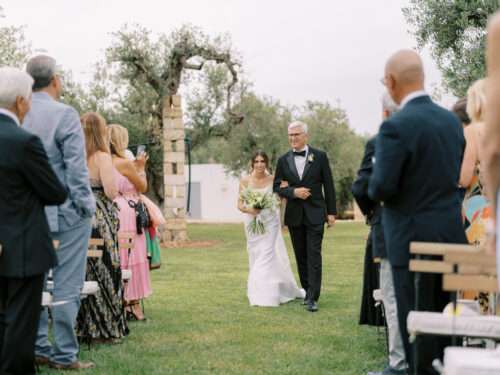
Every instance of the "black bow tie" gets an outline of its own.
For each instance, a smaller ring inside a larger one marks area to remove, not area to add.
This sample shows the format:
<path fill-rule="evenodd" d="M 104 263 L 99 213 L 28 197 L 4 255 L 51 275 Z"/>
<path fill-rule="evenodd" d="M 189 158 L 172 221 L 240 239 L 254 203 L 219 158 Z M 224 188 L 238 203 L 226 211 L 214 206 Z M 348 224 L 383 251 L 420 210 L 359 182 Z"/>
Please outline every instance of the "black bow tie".
<path fill-rule="evenodd" d="M 306 150 L 302 150 L 304 151 L 293 151 L 293 155 L 295 156 L 299 156 L 304 157 L 306 156 Z"/>

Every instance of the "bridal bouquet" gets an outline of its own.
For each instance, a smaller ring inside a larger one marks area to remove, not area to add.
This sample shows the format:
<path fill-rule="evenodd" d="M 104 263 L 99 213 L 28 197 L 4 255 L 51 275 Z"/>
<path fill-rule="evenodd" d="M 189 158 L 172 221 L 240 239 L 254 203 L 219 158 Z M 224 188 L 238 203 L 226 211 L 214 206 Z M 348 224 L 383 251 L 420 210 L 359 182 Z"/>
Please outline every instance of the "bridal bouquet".
<path fill-rule="evenodd" d="M 265 209 L 276 209 L 279 203 L 275 195 L 271 192 L 260 192 L 247 188 L 242 191 L 242 192 L 240 197 L 246 206 L 250 208 L 262 210 Z M 249 223 L 247 228 L 250 233 L 255 234 L 264 234 L 266 230 L 263 222 L 258 215 Z"/>

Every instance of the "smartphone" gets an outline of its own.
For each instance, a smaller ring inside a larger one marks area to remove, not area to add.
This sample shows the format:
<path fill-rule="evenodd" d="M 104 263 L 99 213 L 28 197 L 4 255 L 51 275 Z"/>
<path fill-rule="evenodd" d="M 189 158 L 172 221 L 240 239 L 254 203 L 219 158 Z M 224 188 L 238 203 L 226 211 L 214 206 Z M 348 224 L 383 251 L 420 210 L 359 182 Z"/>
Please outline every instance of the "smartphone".
<path fill-rule="evenodd" d="M 137 147 L 137 151 L 136 155 L 137 157 L 143 153 L 145 153 L 146 150 L 146 146 L 144 145 L 140 145 Z"/>

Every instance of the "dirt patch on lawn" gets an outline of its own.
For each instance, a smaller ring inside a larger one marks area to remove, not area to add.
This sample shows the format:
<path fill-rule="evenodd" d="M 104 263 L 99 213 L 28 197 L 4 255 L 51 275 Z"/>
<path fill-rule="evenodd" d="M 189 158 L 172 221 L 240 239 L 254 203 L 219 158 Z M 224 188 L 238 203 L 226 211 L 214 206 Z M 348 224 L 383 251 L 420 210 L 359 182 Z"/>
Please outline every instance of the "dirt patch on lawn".
<path fill-rule="evenodd" d="M 215 240 L 210 241 L 206 240 L 208 241 L 182 241 L 164 242 L 160 245 L 164 248 L 208 248 L 213 247 L 216 245 L 220 243 L 220 241 L 213 241 Z"/>

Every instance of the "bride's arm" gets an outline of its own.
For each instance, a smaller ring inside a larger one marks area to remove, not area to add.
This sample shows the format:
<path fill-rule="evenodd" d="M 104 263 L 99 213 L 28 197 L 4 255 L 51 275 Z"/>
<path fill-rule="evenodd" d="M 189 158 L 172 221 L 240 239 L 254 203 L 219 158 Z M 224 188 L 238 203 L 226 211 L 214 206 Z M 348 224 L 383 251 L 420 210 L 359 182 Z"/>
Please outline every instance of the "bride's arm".
<path fill-rule="evenodd" d="M 241 197 L 241 194 L 242 192 L 246 187 L 248 183 L 246 179 L 244 178 L 240 180 L 239 187 L 238 202 L 237 206 L 240 211 L 244 213 L 247 213 L 247 210 Z"/>

